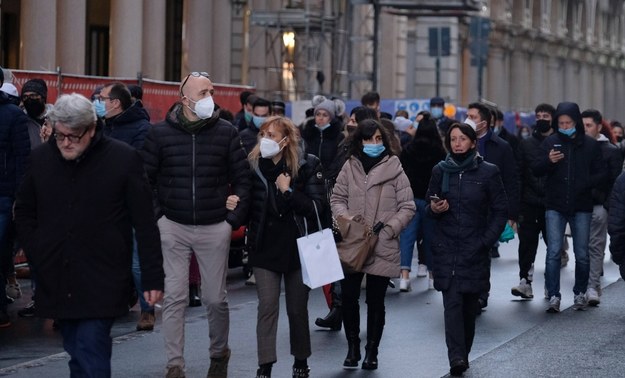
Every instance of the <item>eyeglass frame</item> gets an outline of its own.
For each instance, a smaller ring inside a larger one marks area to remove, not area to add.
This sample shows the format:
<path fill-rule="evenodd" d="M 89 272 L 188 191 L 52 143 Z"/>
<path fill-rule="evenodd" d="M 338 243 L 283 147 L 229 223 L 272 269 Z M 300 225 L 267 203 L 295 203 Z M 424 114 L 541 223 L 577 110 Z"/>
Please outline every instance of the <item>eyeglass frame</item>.
<path fill-rule="evenodd" d="M 99 99 L 102 100 L 106 101 L 107 100 L 111 101 L 113 100 L 117 100 L 118 98 L 107 96 L 105 96 L 99 95 Z"/>
<path fill-rule="evenodd" d="M 56 140 L 57 144 L 58 142 L 63 143 L 66 139 L 70 141 L 71 144 L 75 144 L 80 142 L 80 141 L 86 134 L 91 128 L 92 127 L 87 127 L 83 132 L 81 135 L 73 135 L 65 134 L 61 133 L 54 129 L 51 136 Z M 58 139 L 60 135 L 61 139 Z"/>
<path fill-rule="evenodd" d="M 189 78 L 189 77 L 193 76 L 194 77 L 204 77 L 208 79 L 210 79 L 210 77 L 208 73 L 206 72 L 194 72 L 196 71 L 192 72 L 187 75 L 180 88 L 180 95 L 181 97 L 185 97 L 185 95 L 183 93 L 183 89 L 187 82 Z"/>

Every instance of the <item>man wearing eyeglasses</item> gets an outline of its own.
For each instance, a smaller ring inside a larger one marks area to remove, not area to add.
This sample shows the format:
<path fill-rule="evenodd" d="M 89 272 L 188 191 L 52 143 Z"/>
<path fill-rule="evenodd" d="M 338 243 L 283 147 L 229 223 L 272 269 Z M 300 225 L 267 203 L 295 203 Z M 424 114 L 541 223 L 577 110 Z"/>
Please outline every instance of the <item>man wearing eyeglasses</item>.
<path fill-rule="evenodd" d="M 180 99 L 169 111 L 164 121 L 153 126 L 146 137 L 142 153 L 149 179 L 156 196 L 158 224 L 161 234 L 164 268 L 166 276 L 162 326 L 166 347 L 168 378 L 184 378 L 184 318 L 188 296 L 188 275 L 191 252 L 195 253 L 202 277 L 201 288 L 202 302 L 207 308 L 210 344 L 209 350 L 211 362 L 207 377 L 226 377 L 230 353 L 228 344 L 229 330 L 229 311 L 226 292 L 226 278 L 231 232 L 245 222 L 249 205 L 250 180 L 248 163 L 237 130 L 229 123 L 219 118 L 218 112 L 214 112 L 213 85 L 207 74 L 194 72 L 185 77 L 180 87 Z"/>
<path fill-rule="evenodd" d="M 153 213 L 151 189 L 145 173 L 141 155 L 130 146 L 102 135 L 96 127 L 96 114 L 92 103 L 81 94 L 61 95 L 47 119 L 54 130 L 50 141 L 31 152 L 31 165 L 16 196 L 15 215 L 18 237 L 30 262 L 37 272 L 36 315 L 59 320 L 64 347 L 70 356 L 69 367 L 71 377 L 86 376 L 111 377 L 111 344 L 110 331 L 115 318 L 127 313 L 127 293 L 132 281 L 131 268 L 134 228 L 141 262 L 143 295 L 147 302 L 153 305 L 162 298 L 164 279 L 159 233 Z"/>

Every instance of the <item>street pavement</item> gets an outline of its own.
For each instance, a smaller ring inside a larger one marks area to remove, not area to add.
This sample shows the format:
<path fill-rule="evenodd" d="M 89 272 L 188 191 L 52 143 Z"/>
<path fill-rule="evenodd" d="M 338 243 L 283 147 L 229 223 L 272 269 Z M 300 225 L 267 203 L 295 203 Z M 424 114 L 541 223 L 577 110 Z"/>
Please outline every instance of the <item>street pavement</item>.
<path fill-rule="evenodd" d="M 547 301 L 543 297 L 544 245 L 540 245 L 534 277 L 534 300 L 522 300 L 510 294 L 510 288 L 518 283 L 517 239 L 500 247 L 501 258 L 493 259 L 490 304 L 478 319 L 476 336 L 466 377 L 625 377 L 625 295 L 625 283 L 619 279 L 618 269 L 606 255 L 603 282 L 604 290 L 601 306 L 583 311 L 572 311 L 574 268 L 573 258 L 561 272 L 562 312 L 558 314 L 546 314 Z M 342 362 L 346 353 L 345 333 L 320 330 L 314 324 L 314 319 L 328 312 L 320 289 L 310 291 L 309 312 L 313 355 L 308 359 L 312 377 L 336 378 L 341 377 L 440 377 L 448 375 L 441 293 L 427 289 L 427 278 L 416 278 L 416 268 L 412 274 L 412 291 L 404 294 L 390 287 L 387 294 L 387 318 L 379 356 L 379 369 L 375 371 L 342 370 Z M 13 324 L 10 328 L 0 329 L 0 376 L 32 378 L 69 376 L 68 357 L 63 351 L 60 334 L 52 329 L 52 321 L 33 318 L 17 318 L 16 311 L 27 303 L 29 292 L 25 289 L 25 296 L 10 307 Z M 139 314 L 136 306 L 128 315 L 118 320 L 113 330 L 114 343 L 112 363 L 113 377 L 164 377 L 166 364 L 159 312 L 154 332 L 136 332 L 134 328 Z M 245 277 L 239 268 L 230 270 L 228 280 L 231 320 L 230 343 L 232 354 L 229 369 L 229 377 L 254 377 L 257 366 L 255 329 L 257 300 L 254 287 L 244 285 Z M 205 377 L 209 366 L 207 321 L 204 308 L 187 308 L 186 325 L 186 373 L 188 378 Z M 273 377 L 290 377 L 293 360 L 289 352 L 287 318 L 282 300 L 278 334 L 278 360 L 273 369 Z M 363 324 L 366 305 L 361 306 Z M 366 339 L 364 326 L 360 337 Z"/>

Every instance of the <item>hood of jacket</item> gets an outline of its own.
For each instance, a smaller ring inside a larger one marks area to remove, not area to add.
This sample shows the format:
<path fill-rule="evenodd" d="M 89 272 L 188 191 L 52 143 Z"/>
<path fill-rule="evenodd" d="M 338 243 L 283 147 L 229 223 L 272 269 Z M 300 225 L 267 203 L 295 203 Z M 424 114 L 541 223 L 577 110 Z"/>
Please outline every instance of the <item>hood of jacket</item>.
<path fill-rule="evenodd" d="M 112 124 L 116 126 L 132 123 L 141 120 L 147 120 L 149 123 L 149 116 L 144 108 L 137 102 L 132 105 L 127 109 L 112 119 Z M 107 121 L 107 126 L 109 124 Z"/>
<path fill-rule="evenodd" d="M 585 128 L 584 128 L 580 110 L 578 104 L 571 102 L 562 102 L 558 104 L 556 111 L 552 120 L 552 128 L 554 132 L 558 133 L 558 118 L 562 115 L 566 115 L 570 117 L 575 123 L 575 127 L 576 131 L 574 139 L 576 140 L 583 139 L 585 132 Z"/>

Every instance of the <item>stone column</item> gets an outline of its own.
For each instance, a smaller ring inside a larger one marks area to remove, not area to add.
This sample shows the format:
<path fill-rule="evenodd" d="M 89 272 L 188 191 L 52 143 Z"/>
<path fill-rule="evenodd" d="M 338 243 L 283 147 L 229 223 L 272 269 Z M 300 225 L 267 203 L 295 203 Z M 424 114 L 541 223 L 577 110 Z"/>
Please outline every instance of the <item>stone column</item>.
<path fill-rule="evenodd" d="M 166 10 L 166 0 L 152 0 L 144 2 L 143 13 L 142 63 L 141 65 L 143 77 L 159 80 L 164 80 L 165 76 L 165 56 Z"/>
<path fill-rule="evenodd" d="M 211 36 L 214 31 L 211 24 L 211 13 L 213 6 L 213 2 L 202 0 L 186 0 L 183 6 L 183 29 L 181 77 L 185 77 L 189 72 L 198 71 L 203 71 L 211 73 L 211 55 L 229 49 L 229 43 L 227 43 L 227 48 L 220 48 L 218 52 L 214 51 Z M 222 31 L 218 33 L 223 39 L 229 32 Z"/>
<path fill-rule="evenodd" d="M 232 50 L 230 47 L 232 44 L 231 38 L 232 24 L 232 5 L 230 1 L 209 1 L 212 8 L 211 14 L 212 20 L 212 29 L 210 34 L 211 44 L 216 48 L 209 52 L 210 62 L 210 74 L 213 81 L 220 83 L 231 83 L 231 54 Z"/>
<path fill-rule="evenodd" d="M 126 77 L 136 77 L 141 68 L 142 49 L 137 46 L 137 42 L 143 40 L 142 36 L 143 26 L 143 1 L 111 0 L 110 28 L 109 71 L 109 76 Z"/>
<path fill-rule="evenodd" d="M 547 69 L 545 62 L 545 56 L 541 54 L 535 54 L 531 56 L 531 86 L 529 89 L 530 96 L 529 101 L 529 105 L 532 110 L 539 104 L 547 101 L 548 97 L 547 87 L 548 83 L 546 79 L 547 75 L 546 73 Z"/>
<path fill-rule="evenodd" d="M 509 90 L 510 92 L 510 107 L 515 110 L 527 110 L 526 102 L 529 95 L 528 86 L 530 82 L 529 80 L 529 72 L 528 67 L 529 63 L 527 55 L 524 51 L 514 50 L 511 55 L 510 84 Z"/>
<path fill-rule="evenodd" d="M 57 42 L 56 60 L 63 73 L 78 74 L 85 74 L 86 40 L 86 17 L 87 7 L 86 0 L 57 0 L 58 7 L 57 20 Z"/>
<path fill-rule="evenodd" d="M 56 61 L 56 44 L 57 0 L 22 0 L 20 11 L 20 63 L 19 68 L 29 70 L 55 71 L 57 66 Z M 84 62 L 84 54 L 82 59 Z"/>
<path fill-rule="evenodd" d="M 547 102 L 551 104 L 555 107 L 564 97 L 565 99 L 564 90 L 564 71 L 562 62 L 562 59 L 557 56 L 549 56 L 547 63 L 547 75 L 548 89 Z"/>
<path fill-rule="evenodd" d="M 500 47 L 494 46 L 489 49 L 488 66 L 484 71 L 484 75 L 487 76 L 487 83 L 485 94 L 486 98 L 495 102 L 503 109 L 507 109 L 510 105 L 509 88 L 509 83 L 507 79 L 509 70 L 508 65 L 507 51 Z M 475 81 L 477 84 L 477 69 L 475 72 Z"/>

